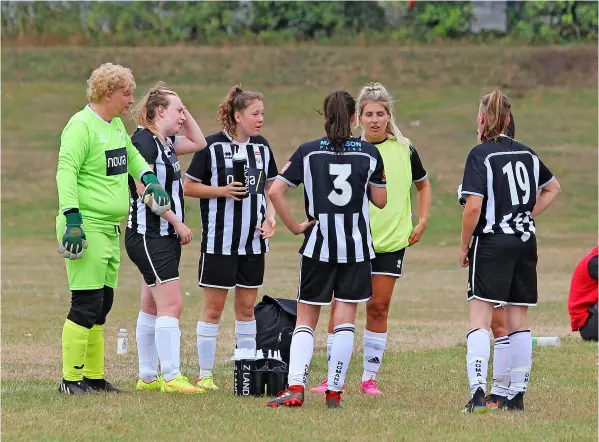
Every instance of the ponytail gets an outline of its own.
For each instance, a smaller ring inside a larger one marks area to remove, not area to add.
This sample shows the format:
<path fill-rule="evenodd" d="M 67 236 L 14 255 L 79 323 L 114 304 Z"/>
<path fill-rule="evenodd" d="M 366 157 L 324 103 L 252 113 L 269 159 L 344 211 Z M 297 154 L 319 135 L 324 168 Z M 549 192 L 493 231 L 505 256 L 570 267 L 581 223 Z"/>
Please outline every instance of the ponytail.
<path fill-rule="evenodd" d="M 163 142 L 165 141 L 164 137 L 157 129 L 155 120 L 156 116 L 156 111 L 160 106 L 167 108 L 169 104 L 168 95 L 174 94 L 170 91 L 166 90 L 164 82 L 160 81 L 147 92 L 131 111 L 132 116 L 136 121 L 137 125 L 148 129 Z"/>
<path fill-rule="evenodd" d="M 497 89 L 490 94 L 483 97 L 480 107 L 479 112 L 485 114 L 485 120 L 480 139 L 484 142 L 490 139 L 496 140 L 499 135 L 505 133 L 509 123 L 507 118 L 510 118 L 511 110 L 511 104 L 508 98 Z"/>
<path fill-rule="evenodd" d="M 323 104 L 324 110 L 324 114 L 326 118 L 325 125 L 325 130 L 328 140 L 333 145 L 335 153 L 343 153 L 345 144 L 352 137 L 351 122 L 351 118 L 354 113 L 356 104 L 354 99 L 347 91 L 334 91 L 326 97 Z"/>
<path fill-rule="evenodd" d="M 510 121 L 507 127 L 506 131 L 506 135 L 511 138 L 514 139 L 515 137 L 515 122 L 512 114 L 510 111 Z"/>
<path fill-rule="evenodd" d="M 263 101 L 264 98 L 262 94 L 258 92 L 244 91 L 239 84 L 232 87 L 222 103 L 219 106 L 217 112 L 217 120 L 221 127 L 229 133 L 235 135 L 236 124 L 235 117 L 235 112 L 240 112 L 247 108 L 255 100 Z"/>

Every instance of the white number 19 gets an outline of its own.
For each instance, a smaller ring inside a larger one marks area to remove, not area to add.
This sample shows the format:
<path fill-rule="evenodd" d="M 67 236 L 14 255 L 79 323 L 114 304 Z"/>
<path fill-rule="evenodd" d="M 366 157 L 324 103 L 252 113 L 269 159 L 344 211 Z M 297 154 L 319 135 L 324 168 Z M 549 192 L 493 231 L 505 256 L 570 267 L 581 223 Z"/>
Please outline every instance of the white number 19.
<path fill-rule="evenodd" d="M 512 205 L 520 205 L 518 191 L 516 187 L 516 180 L 518 185 L 525 193 L 522 199 L 522 204 L 526 204 L 529 200 L 530 196 L 530 182 L 528 172 L 525 165 L 521 161 L 517 161 L 515 167 L 515 174 L 512 162 L 508 162 L 501 170 L 507 175 L 509 184 Z"/>

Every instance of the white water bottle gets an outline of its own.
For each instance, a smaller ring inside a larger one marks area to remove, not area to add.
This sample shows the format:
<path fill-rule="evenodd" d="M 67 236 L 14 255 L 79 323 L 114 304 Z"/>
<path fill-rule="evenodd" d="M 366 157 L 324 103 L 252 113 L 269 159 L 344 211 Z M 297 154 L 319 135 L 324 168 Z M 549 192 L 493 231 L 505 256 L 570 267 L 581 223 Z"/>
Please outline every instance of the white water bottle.
<path fill-rule="evenodd" d="M 129 353 L 128 352 L 128 334 L 127 329 L 122 328 L 124 329 L 120 329 L 117 335 L 117 354 L 121 355 Z"/>
<path fill-rule="evenodd" d="M 534 337 L 533 336 L 532 341 L 533 346 L 550 346 L 559 347 L 560 345 L 560 338 L 558 337 Z"/>

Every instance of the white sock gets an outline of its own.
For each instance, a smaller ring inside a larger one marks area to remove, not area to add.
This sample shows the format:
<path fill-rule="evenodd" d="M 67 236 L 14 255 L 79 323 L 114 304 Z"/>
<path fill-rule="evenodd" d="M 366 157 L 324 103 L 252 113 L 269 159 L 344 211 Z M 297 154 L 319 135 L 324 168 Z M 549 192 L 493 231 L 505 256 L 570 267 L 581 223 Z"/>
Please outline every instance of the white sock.
<path fill-rule="evenodd" d="M 523 330 L 514 332 L 509 334 L 511 367 L 510 380 L 508 399 L 512 399 L 517 394 L 521 392 L 526 393 L 528 385 L 532 363 L 532 340 L 530 330 Z"/>
<path fill-rule="evenodd" d="M 151 382 L 157 379 L 158 371 L 158 356 L 155 341 L 155 332 L 156 316 L 139 311 L 136 330 L 136 338 L 139 366 L 139 378 L 146 382 Z"/>
<path fill-rule="evenodd" d="M 332 391 L 341 391 L 344 385 L 346 374 L 353 350 L 355 331 L 355 325 L 348 323 L 337 325 L 334 329 L 334 336 L 333 345 L 331 351 L 331 358 L 328 364 L 328 389 Z"/>
<path fill-rule="evenodd" d="M 364 369 L 362 377 L 362 382 L 370 380 L 376 380 L 376 376 L 380 368 L 387 340 L 387 333 L 377 333 L 365 329 L 363 343 L 364 350 L 363 361 Z"/>
<path fill-rule="evenodd" d="M 290 348 L 290 358 L 288 380 L 289 386 L 296 385 L 300 385 L 306 388 L 309 368 L 313 354 L 314 342 L 313 330 L 307 326 L 297 326 L 294 331 Z"/>
<path fill-rule="evenodd" d="M 211 376 L 214 365 L 216 350 L 216 339 L 218 335 L 219 324 L 215 323 L 208 323 L 200 321 L 197 324 L 197 338 L 198 358 L 200 370 L 200 377 Z"/>
<path fill-rule="evenodd" d="M 334 337 L 334 333 L 328 333 L 327 336 L 327 342 L 326 346 L 327 350 L 327 361 L 330 361 L 331 355 L 331 350 L 333 342 Z"/>
<path fill-rule="evenodd" d="M 180 355 L 181 333 L 179 326 L 179 319 L 167 316 L 161 316 L 156 319 L 155 334 L 156 346 L 161 368 L 165 381 L 169 381 L 180 374 Z"/>
<path fill-rule="evenodd" d="M 467 335 L 467 370 L 469 381 L 471 394 L 473 395 L 479 387 L 486 393 L 486 383 L 488 368 L 488 363 L 490 355 L 490 336 L 488 330 L 480 329 L 471 329 Z"/>
<path fill-rule="evenodd" d="M 256 320 L 248 321 L 241 321 L 235 320 L 235 326 L 236 340 L 237 348 L 241 348 L 250 349 L 256 350 Z"/>
<path fill-rule="evenodd" d="M 510 383 L 511 362 L 510 353 L 510 344 L 508 335 L 494 339 L 493 362 L 493 385 L 491 390 L 491 394 L 507 397 Z"/>

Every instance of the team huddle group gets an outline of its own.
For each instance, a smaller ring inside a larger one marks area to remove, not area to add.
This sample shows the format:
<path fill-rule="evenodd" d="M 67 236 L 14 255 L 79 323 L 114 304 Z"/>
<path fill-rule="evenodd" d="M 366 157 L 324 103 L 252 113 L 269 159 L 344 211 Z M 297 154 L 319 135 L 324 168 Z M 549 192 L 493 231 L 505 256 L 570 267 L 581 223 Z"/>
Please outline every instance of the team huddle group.
<path fill-rule="evenodd" d="M 133 104 L 134 79 L 130 69 L 107 62 L 94 70 L 88 81 L 88 105 L 71 118 L 62 132 L 57 171 L 59 210 L 56 223 L 60 254 L 64 255 L 72 302 L 62 333 L 63 377 L 58 391 L 68 394 L 90 394 L 123 391 L 105 380 L 103 327 L 113 302 L 120 262 L 120 222 L 128 216 L 125 238 L 126 253 L 142 274 L 141 304 L 136 331 L 139 371 L 136 389 L 178 393 L 202 393 L 218 389 L 213 374 L 219 324 L 229 289 L 235 289 L 235 331 L 237 348 L 256 349 L 256 322 L 253 314 L 258 290 L 262 285 L 269 240 L 276 232 L 275 214 L 294 235 L 303 234 L 297 298 L 297 319 L 290 350 L 288 388 L 266 404 L 271 407 L 303 405 L 320 306 L 332 304 L 327 340 L 328 378 L 310 391 L 325 394 L 327 408 L 339 408 L 354 344 L 357 304 L 367 303 L 361 392 L 381 396 L 377 378 L 387 341 L 387 317 L 395 282 L 402 276 L 406 249 L 420 240 L 427 224 L 431 195 L 430 181 L 412 142 L 403 136 L 395 122 L 392 97 L 380 82 L 363 85 L 356 100 L 346 91 L 333 91 L 323 100 L 324 137 L 302 144 L 279 171 L 269 143 L 260 133 L 264 122 L 264 95 L 234 86 L 219 107 L 216 115 L 222 131 L 206 137 L 175 91 L 158 82 L 131 110 L 138 126 L 130 138 L 121 119 Z M 526 310 L 537 303 L 537 255 L 534 218 L 548 208 L 560 191 L 558 182 L 532 149 L 514 140 L 515 128 L 509 100 L 497 90 L 481 99 L 477 120 L 477 146 L 469 153 L 457 198 L 464 207 L 459 262 L 469 269 L 467 300 L 470 329 L 467 335 L 467 367 L 471 396 L 464 411 L 478 413 L 493 409 L 523 410 L 532 361 L 532 345 Z M 185 223 L 184 197 L 199 198 L 202 228 L 198 281 L 203 290 L 203 306 L 197 330 L 199 377 L 192 383 L 180 372 L 180 318 L 182 307 L 179 267 L 182 246 L 192 241 L 193 233 Z M 289 209 L 286 192 L 302 184 L 304 189 L 306 219 L 298 223 Z M 487 394 L 486 382 L 490 350 L 490 327 L 495 337 L 492 390 Z M 417 189 L 417 225 L 412 225 L 411 185 Z M 178 157 L 193 153 L 189 168 L 183 173 Z M 243 163 L 242 181 L 235 167 Z M 360 137 L 351 136 L 354 128 L 361 129 Z"/>

